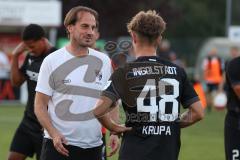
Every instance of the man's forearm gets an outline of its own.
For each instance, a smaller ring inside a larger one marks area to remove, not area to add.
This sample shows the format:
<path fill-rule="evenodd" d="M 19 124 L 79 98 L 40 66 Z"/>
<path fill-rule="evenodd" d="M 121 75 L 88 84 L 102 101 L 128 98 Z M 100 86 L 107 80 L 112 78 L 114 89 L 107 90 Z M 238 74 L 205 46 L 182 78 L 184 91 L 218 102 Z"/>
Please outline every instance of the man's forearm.
<path fill-rule="evenodd" d="M 116 123 L 113 122 L 109 115 L 110 114 L 106 114 L 106 115 L 99 117 L 98 119 L 101 124 L 110 131 L 114 131 L 114 127 L 116 126 Z"/>
<path fill-rule="evenodd" d="M 11 82 L 13 86 L 19 86 L 24 82 L 25 78 L 23 74 L 21 73 L 19 69 L 18 58 L 17 56 L 13 56 L 11 68 L 11 74 L 10 72 L 11 78 Z"/>
<path fill-rule="evenodd" d="M 188 110 L 181 115 L 180 120 L 180 127 L 183 128 L 187 127 L 197 122 L 198 121 L 199 121 L 204 118 L 204 111 L 200 101 L 197 101 L 190 105 Z"/>
<path fill-rule="evenodd" d="M 111 118 L 114 122 L 119 124 L 120 122 L 119 106 L 119 105 L 117 102 L 114 106 L 113 110 L 110 112 L 110 116 Z"/>
<path fill-rule="evenodd" d="M 53 135 L 57 132 L 58 132 L 56 128 L 52 125 L 51 119 L 48 113 L 47 106 L 48 106 L 48 102 L 50 98 L 50 97 L 41 93 L 37 92 L 35 98 L 35 102 L 34 111 L 38 119 L 38 120 L 43 127 L 44 128 L 46 129 L 51 137 L 53 137 Z"/>
<path fill-rule="evenodd" d="M 180 126 L 181 128 L 185 128 L 192 125 L 197 122 L 201 120 L 203 118 L 200 118 L 190 110 L 189 110 L 185 112 L 181 115 L 180 122 Z"/>

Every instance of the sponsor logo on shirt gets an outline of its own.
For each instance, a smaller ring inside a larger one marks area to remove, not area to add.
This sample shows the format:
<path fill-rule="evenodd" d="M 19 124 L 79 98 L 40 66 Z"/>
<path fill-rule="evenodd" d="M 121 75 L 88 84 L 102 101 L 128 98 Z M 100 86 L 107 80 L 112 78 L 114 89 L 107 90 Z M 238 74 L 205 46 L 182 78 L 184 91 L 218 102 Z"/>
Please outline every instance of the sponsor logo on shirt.
<path fill-rule="evenodd" d="M 61 81 L 63 82 L 63 84 L 71 83 L 71 79 L 65 79 Z"/>
<path fill-rule="evenodd" d="M 177 71 L 176 67 L 168 66 L 145 66 L 147 67 L 142 67 L 134 68 L 132 69 L 134 77 L 135 76 L 151 75 L 157 74 L 168 75 L 177 75 Z"/>
<path fill-rule="evenodd" d="M 31 71 L 27 70 L 26 73 L 28 76 L 30 80 L 38 82 L 37 81 L 38 77 L 38 73 L 36 72 Z"/>
<path fill-rule="evenodd" d="M 28 64 L 31 65 L 33 61 L 34 60 L 28 59 Z"/>

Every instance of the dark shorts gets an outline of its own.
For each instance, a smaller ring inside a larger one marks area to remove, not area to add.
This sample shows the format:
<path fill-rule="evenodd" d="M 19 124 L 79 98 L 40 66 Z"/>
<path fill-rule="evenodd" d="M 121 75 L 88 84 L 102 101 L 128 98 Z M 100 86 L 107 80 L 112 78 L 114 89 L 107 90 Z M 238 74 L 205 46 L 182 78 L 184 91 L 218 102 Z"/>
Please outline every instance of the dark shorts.
<path fill-rule="evenodd" d="M 19 126 L 16 131 L 11 144 L 10 149 L 11 152 L 15 152 L 23 154 L 29 157 L 33 157 L 33 156 L 36 152 L 36 156 L 38 160 L 40 157 L 42 145 L 43 136 L 42 132 L 35 132 L 31 130 L 24 126 L 25 125 L 21 122 Z"/>
<path fill-rule="evenodd" d="M 69 152 L 69 157 L 67 157 L 59 153 L 54 147 L 53 142 L 51 139 L 46 139 L 46 137 L 43 141 L 41 156 L 40 160 L 101 160 L 102 146 L 91 148 L 84 149 L 76 146 L 66 145 L 64 145 L 65 147 Z"/>
<path fill-rule="evenodd" d="M 207 83 L 208 92 L 211 92 L 219 90 L 218 89 L 219 84 L 213 84 Z"/>
<path fill-rule="evenodd" d="M 143 137 L 137 136 L 129 132 L 124 134 L 122 140 L 120 149 L 119 154 L 119 160 L 178 160 L 178 156 L 180 147 L 180 139 L 179 141 L 177 137 L 165 137 L 157 136 L 159 135 L 153 136 Z"/>
<path fill-rule="evenodd" d="M 224 136 L 225 144 L 225 152 L 226 160 L 235 160 L 240 159 L 240 118 L 232 117 L 231 115 L 227 114 L 225 120 Z"/>

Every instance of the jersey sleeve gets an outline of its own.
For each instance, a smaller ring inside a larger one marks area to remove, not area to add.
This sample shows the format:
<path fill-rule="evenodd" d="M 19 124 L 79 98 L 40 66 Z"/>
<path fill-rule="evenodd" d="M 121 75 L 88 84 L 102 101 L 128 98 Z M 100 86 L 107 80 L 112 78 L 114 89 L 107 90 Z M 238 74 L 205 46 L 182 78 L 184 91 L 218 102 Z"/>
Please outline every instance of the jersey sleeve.
<path fill-rule="evenodd" d="M 49 82 L 53 80 L 51 77 L 51 73 L 52 73 L 50 65 L 50 62 L 48 58 L 45 58 L 41 66 L 38 78 L 37 85 L 35 91 L 40 92 L 49 96 L 52 96 L 53 92 L 53 90 L 50 86 Z"/>
<path fill-rule="evenodd" d="M 120 97 L 120 89 L 121 85 L 120 82 L 124 82 L 120 80 L 124 77 L 122 77 L 122 71 L 119 67 L 119 69 L 115 70 L 111 76 L 106 86 L 100 95 L 105 96 L 109 98 L 114 102 L 116 102 Z"/>
<path fill-rule="evenodd" d="M 236 85 L 240 84 L 240 76 L 239 71 L 240 65 L 240 61 L 237 61 L 240 59 L 235 59 L 231 61 L 228 64 L 226 72 L 228 78 L 232 86 L 233 84 L 233 86 Z"/>
<path fill-rule="evenodd" d="M 180 100 L 182 105 L 183 105 L 184 108 L 187 108 L 192 104 L 200 100 L 199 99 L 199 98 L 192 85 L 188 79 L 185 71 L 182 69 L 183 76 L 182 91 L 181 100 Z"/>

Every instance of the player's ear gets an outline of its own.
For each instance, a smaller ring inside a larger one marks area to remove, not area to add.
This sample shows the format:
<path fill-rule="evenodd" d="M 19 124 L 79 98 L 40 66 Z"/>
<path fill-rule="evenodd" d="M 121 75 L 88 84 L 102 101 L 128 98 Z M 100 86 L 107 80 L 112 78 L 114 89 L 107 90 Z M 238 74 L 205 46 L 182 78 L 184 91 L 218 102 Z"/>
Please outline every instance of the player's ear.
<path fill-rule="evenodd" d="M 162 36 L 160 35 L 157 39 L 157 44 L 161 44 L 160 43 L 162 39 Z"/>
<path fill-rule="evenodd" d="M 100 34 L 96 29 L 95 34 L 96 40 L 98 40 L 100 36 Z"/>
<path fill-rule="evenodd" d="M 132 32 L 131 31 L 131 36 L 134 44 L 135 43 L 137 42 L 137 37 L 136 33 Z"/>
<path fill-rule="evenodd" d="M 73 29 L 73 25 L 68 25 L 67 27 L 67 31 L 70 33 L 72 33 Z"/>

